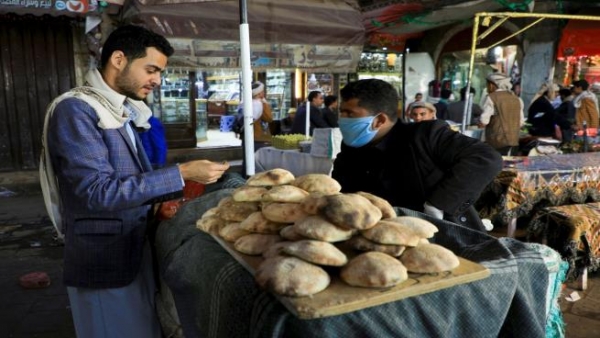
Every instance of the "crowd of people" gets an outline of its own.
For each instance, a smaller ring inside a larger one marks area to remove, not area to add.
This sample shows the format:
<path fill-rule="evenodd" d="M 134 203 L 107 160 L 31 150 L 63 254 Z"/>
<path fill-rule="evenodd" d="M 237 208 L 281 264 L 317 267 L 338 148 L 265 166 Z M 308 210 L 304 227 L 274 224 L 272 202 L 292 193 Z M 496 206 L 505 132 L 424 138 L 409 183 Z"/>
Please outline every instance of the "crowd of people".
<path fill-rule="evenodd" d="M 574 135 L 582 133 L 583 129 L 590 128 L 587 132 L 595 134 L 594 130 L 598 128 L 598 120 L 599 112 L 597 96 L 589 90 L 590 84 L 585 80 L 577 80 L 569 86 L 560 86 L 554 83 L 543 83 L 527 107 L 515 91 L 515 85 L 506 74 L 495 72 L 486 76 L 486 88 L 480 104 L 471 102 L 470 120 L 465 121 L 467 126 L 475 126 L 484 130 L 482 139 L 503 155 L 527 155 L 527 143 L 540 138 L 550 138 L 560 142 L 569 142 L 574 139 Z M 460 89 L 460 101 L 449 101 L 451 91 L 444 89 L 440 90 L 440 99 L 434 104 L 424 101 L 422 93 L 417 93 L 414 100 L 406 106 L 405 121 L 416 123 L 429 120 L 443 120 L 452 125 L 462 124 L 467 100 L 467 87 Z M 475 89 L 471 87 L 469 91 L 474 97 Z"/>

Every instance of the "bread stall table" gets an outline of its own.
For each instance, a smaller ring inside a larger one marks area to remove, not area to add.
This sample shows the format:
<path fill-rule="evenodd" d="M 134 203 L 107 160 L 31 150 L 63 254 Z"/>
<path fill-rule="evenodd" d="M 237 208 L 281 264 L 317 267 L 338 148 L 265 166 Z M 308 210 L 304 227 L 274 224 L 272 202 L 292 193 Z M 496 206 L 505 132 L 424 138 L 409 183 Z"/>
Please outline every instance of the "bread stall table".
<path fill-rule="evenodd" d="M 544 207 L 583 203 L 587 201 L 600 201 L 600 153 L 578 153 L 576 154 L 560 154 L 530 157 L 505 157 L 503 170 L 484 191 L 476 204 L 482 218 L 489 218 L 504 225 L 508 225 L 508 236 L 513 237 L 518 217 L 531 216 L 537 211 Z"/>
<path fill-rule="evenodd" d="M 489 277 L 412 297 L 337 315 L 307 320 L 296 317 L 273 295 L 258 288 L 252 275 L 227 251 L 209 235 L 194 228 L 196 220 L 210 208 L 216 206 L 221 199 L 231 194 L 232 189 L 223 189 L 200 197 L 183 206 L 173 219 L 160 223 L 157 231 L 156 248 L 160 274 L 171 293 L 185 337 L 413 337 L 489 337 L 508 336 L 545 337 L 548 308 L 546 301 L 550 274 L 541 254 L 527 244 L 509 238 L 497 239 L 445 221 L 429 219 L 440 229 L 433 241 L 450 249 L 463 258 L 480 264 L 489 270 Z M 425 218 L 425 215 L 404 209 L 398 209 L 399 213 Z"/>
<path fill-rule="evenodd" d="M 286 169 L 291 172 L 296 176 L 312 173 L 330 174 L 333 168 L 333 160 L 326 157 L 318 157 L 306 152 L 302 152 L 298 149 L 279 149 L 272 147 L 264 147 L 255 152 L 255 164 L 256 172 L 260 172 L 278 168 Z"/>

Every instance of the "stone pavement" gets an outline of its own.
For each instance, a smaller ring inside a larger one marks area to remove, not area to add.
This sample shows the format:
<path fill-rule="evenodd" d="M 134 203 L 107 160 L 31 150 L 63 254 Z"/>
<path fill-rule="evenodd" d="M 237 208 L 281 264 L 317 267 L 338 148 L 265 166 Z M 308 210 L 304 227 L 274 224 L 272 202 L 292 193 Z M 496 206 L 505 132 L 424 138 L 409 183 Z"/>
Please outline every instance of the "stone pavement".
<path fill-rule="evenodd" d="M 62 266 L 63 245 L 54 239 L 54 230 L 46 214 L 35 171 L 26 174 L 18 173 L 14 175 L 0 174 L 0 338 L 71 338 L 75 336 L 66 290 L 62 282 Z M 585 338 L 600 337 L 600 272 L 590 273 L 588 290 L 578 291 L 575 283 L 566 283 L 560 303 L 566 323 L 566 338 Z M 44 271 L 50 276 L 51 284 L 48 288 L 27 290 L 22 288 L 18 282 L 20 276 L 34 271 Z M 567 302 L 564 297 L 575 291 L 583 298 L 576 302 Z"/>
<path fill-rule="evenodd" d="M 69 338 L 75 336 L 66 290 L 62 280 L 62 267 L 63 245 L 54 239 L 54 230 L 46 215 L 40 191 L 25 192 L 21 191 L 16 196 L 0 197 L 0 331 L 0 337 L 18 337 Z M 24 289 L 19 284 L 19 277 L 28 273 L 42 271 L 49 275 L 51 282 L 50 287 L 39 289 Z M 0 194 L 9 194 L 4 190 L 0 190 Z"/>

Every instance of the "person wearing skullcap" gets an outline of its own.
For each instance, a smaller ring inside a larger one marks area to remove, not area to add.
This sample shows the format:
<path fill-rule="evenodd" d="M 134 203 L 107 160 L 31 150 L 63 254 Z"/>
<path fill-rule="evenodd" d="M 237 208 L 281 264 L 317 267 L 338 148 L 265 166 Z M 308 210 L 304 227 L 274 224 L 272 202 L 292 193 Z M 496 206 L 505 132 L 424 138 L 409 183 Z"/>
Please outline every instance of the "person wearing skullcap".
<path fill-rule="evenodd" d="M 273 121 L 273 117 L 270 104 L 265 100 L 264 84 L 259 81 L 255 81 L 252 85 L 252 95 L 253 119 L 254 121 L 253 126 L 254 131 L 255 151 L 259 145 L 259 147 L 264 146 L 271 142 L 271 134 L 269 128 L 269 123 Z"/>
<path fill-rule="evenodd" d="M 486 78 L 488 95 L 485 100 L 482 108 L 483 112 L 480 118 L 479 126 L 485 129 L 484 136 L 485 142 L 489 144 L 501 154 L 506 155 L 516 154 L 518 150 L 520 128 L 524 125 L 525 121 L 523 110 L 523 101 L 510 90 L 512 86 L 510 77 L 502 73 L 491 73 Z"/>
<path fill-rule="evenodd" d="M 558 138 L 556 128 L 557 124 L 562 129 L 569 129 L 571 124 L 568 120 L 557 113 L 552 105 L 552 101 L 555 97 L 560 88 L 555 83 L 544 83 L 534 98 L 528 110 L 528 115 L 527 122 L 531 124 L 531 128 L 529 128 L 529 134 L 533 136 L 537 136 Z"/>
<path fill-rule="evenodd" d="M 271 135 L 269 123 L 273 121 L 273 116 L 270 104 L 268 102 L 265 98 L 265 93 L 264 91 L 265 87 L 263 83 L 259 81 L 252 82 L 252 105 L 254 145 L 254 150 L 256 150 L 271 145 Z M 242 169 L 245 173 L 246 162 L 245 157 L 245 152 L 243 152 Z M 245 139 L 241 134 L 243 131 L 239 134 L 242 141 L 242 149 L 245 149 Z M 238 116 L 243 116 L 243 111 L 238 112 Z"/>
<path fill-rule="evenodd" d="M 411 103 L 411 109 L 409 112 L 409 117 L 412 121 L 416 123 L 424 121 L 436 120 L 436 107 L 432 104 L 428 102 L 420 101 Z"/>

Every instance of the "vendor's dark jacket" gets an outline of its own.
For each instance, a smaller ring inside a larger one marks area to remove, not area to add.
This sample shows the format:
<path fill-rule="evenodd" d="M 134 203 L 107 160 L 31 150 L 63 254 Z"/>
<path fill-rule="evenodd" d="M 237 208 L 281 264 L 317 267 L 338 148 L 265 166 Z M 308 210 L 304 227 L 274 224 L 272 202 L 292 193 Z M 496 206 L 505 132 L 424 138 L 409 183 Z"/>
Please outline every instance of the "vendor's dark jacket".
<path fill-rule="evenodd" d="M 310 109 L 310 118 L 309 135 L 312 135 L 315 128 L 326 128 L 330 127 L 324 119 L 321 109 L 311 104 Z M 293 121 L 292 127 L 290 133 L 293 134 L 305 134 L 306 122 L 306 103 L 298 108 Z"/>
<path fill-rule="evenodd" d="M 556 135 L 555 126 L 558 125 L 562 129 L 570 129 L 571 123 L 564 117 L 557 113 L 552 105 L 545 96 L 541 96 L 532 103 L 528 110 L 528 115 L 527 122 L 531 124 L 531 128 L 529 129 L 529 133 L 534 136 L 542 136 L 553 137 Z"/>
<path fill-rule="evenodd" d="M 341 151 L 336 158 L 332 175 L 342 186 L 342 192 L 348 193 L 360 191 L 370 192 L 385 199 L 395 206 L 408 208 L 422 212 L 425 201 L 444 211 L 444 219 L 479 230 L 483 229 L 481 221 L 473 205 L 482 191 L 502 169 L 502 159 L 498 152 L 488 145 L 477 140 L 452 131 L 445 122 L 437 120 L 411 124 L 398 122 L 382 140 L 376 144 L 355 148 L 342 144 Z"/>

